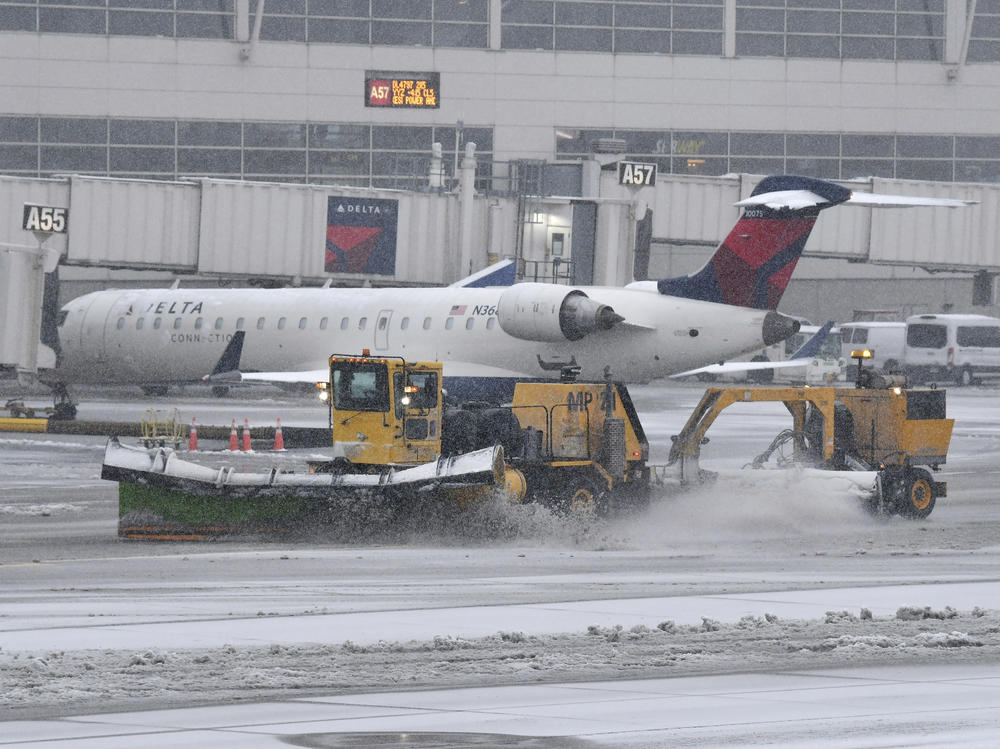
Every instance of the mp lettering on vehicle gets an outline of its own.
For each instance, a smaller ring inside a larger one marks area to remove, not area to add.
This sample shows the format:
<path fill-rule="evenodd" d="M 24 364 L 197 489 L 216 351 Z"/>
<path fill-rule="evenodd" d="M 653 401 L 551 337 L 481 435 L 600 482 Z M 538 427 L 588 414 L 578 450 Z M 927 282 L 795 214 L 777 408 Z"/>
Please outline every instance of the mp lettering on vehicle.
<path fill-rule="evenodd" d="M 68 229 L 68 209 L 63 207 L 56 207 L 31 204 L 24 204 L 23 219 L 23 229 L 35 232 L 58 233 L 66 233 Z"/>
<path fill-rule="evenodd" d="M 656 172 L 657 168 L 656 163 L 649 163 L 625 161 L 620 161 L 618 164 L 618 174 L 619 184 L 630 186 L 650 186 L 655 185 Z"/>
<path fill-rule="evenodd" d="M 580 391 L 575 394 L 571 390 L 567 396 L 567 405 L 570 411 L 582 410 L 586 410 L 593 399 L 593 393 L 588 391 Z"/>

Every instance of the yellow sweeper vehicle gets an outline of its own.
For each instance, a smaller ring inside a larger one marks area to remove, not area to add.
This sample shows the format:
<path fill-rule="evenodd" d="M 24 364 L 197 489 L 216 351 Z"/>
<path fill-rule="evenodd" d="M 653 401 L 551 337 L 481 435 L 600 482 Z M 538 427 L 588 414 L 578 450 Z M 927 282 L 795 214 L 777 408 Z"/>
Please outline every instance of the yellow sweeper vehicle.
<path fill-rule="evenodd" d="M 650 478 L 647 441 L 626 387 L 618 383 L 536 382 L 517 383 L 512 402 L 502 407 L 471 403 L 455 408 L 445 407 L 440 362 L 409 362 L 397 357 L 333 355 L 329 358 L 330 378 L 322 387 L 328 399 L 333 448 L 329 459 L 310 463 L 310 472 L 239 472 L 230 467 L 212 468 L 182 458 L 180 453 L 167 447 L 144 449 L 126 446 L 113 437 L 107 445 L 101 477 L 119 482 L 119 536 L 134 538 L 197 538 L 235 533 L 293 531 L 318 520 L 334 501 L 375 497 L 400 503 L 427 495 L 463 505 L 499 491 L 511 502 L 534 501 L 578 514 L 597 515 L 639 507 L 647 501 Z"/>
<path fill-rule="evenodd" d="M 699 467 L 701 445 L 707 442 L 706 432 L 723 410 L 737 403 L 762 402 L 782 402 L 792 416 L 792 428 L 779 433 L 764 452 L 751 462 L 750 468 L 779 467 L 796 469 L 799 476 L 818 476 L 851 484 L 872 510 L 880 514 L 896 514 L 917 519 L 929 516 L 938 498 L 946 496 L 946 483 L 933 480 L 932 473 L 946 462 L 954 421 L 946 417 L 946 391 L 932 388 L 907 389 L 904 376 L 863 368 L 863 362 L 872 356 L 869 349 L 851 352 L 858 363 L 856 387 L 710 387 L 679 434 L 675 436 L 668 463 L 674 468 L 672 479 L 684 486 L 713 480 L 714 474 Z M 769 462 L 776 454 L 780 460 Z"/>

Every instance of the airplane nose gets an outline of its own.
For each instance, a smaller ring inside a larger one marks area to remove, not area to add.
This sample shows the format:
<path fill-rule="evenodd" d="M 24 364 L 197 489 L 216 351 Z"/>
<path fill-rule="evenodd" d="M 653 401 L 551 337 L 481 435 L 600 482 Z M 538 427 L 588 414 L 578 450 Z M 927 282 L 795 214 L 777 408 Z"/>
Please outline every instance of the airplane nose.
<path fill-rule="evenodd" d="M 795 319 L 773 311 L 769 311 L 765 316 L 762 328 L 762 335 L 765 347 L 784 340 L 799 331 L 800 327 L 799 321 Z"/>

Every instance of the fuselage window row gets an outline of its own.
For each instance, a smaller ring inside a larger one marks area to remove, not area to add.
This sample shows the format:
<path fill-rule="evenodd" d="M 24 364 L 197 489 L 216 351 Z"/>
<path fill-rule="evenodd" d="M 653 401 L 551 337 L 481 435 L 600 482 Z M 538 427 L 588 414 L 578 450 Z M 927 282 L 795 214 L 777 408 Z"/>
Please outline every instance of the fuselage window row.
<path fill-rule="evenodd" d="M 388 329 L 389 317 L 379 317 L 378 328 L 381 332 Z M 183 317 L 175 317 L 172 324 L 173 329 L 178 330 L 182 329 L 184 321 Z M 433 325 L 433 318 L 429 316 L 423 319 L 422 330 L 430 330 Z M 218 317 L 213 324 L 214 330 L 221 330 L 225 327 L 224 317 Z M 475 330 L 475 317 L 467 317 L 465 324 L 465 330 Z M 298 330 L 308 330 L 308 317 L 301 317 L 298 323 Z M 266 327 L 266 317 L 258 317 L 255 328 L 263 331 Z M 445 329 L 450 330 L 454 329 L 455 317 L 448 316 L 445 320 Z M 497 318 L 489 317 L 485 326 L 488 331 L 496 328 Z M 408 330 L 410 323 L 410 317 L 402 317 L 399 330 Z M 348 330 L 350 326 L 350 317 L 343 317 L 340 324 L 340 330 Z M 145 322 L 144 317 L 136 317 L 135 330 L 143 330 Z M 235 330 L 245 330 L 245 318 L 239 317 L 235 324 Z M 360 317 L 358 321 L 358 330 L 365 331 L 367 324 L 367 317 Z M 204 324 L 203 318 L 199 317 L 194 320 L 193 328 L 200 331 Z M 123 330 L 127 323 L 126 317 L 119 317 L 116 326 L 118 330 Z M 153 329 L 161 329 L 163 322 L 162 317 L 155 317 L 153 323 Z M 282 317 L 277 320 L 277 329 L 285 330 L 287 318 Z M 327 330 L 329 319 L 325 317 L 320 320 L 319 326 L 320 330 Z"/>

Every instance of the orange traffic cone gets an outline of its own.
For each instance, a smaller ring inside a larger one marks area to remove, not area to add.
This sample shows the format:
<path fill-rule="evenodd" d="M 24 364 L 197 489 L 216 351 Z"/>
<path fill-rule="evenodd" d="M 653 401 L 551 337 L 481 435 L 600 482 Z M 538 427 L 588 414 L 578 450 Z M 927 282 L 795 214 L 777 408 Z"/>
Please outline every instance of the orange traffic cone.
<path fill-rule="evenodd" d="M 273 450 L 278 451 L 284 450 L 283 436 L 280 418 L 277 418 L 277 425 L 274 438 L 274 443 Z"/>
<path fill-rule="evenodd" d="M 198 440 L 196 423 L 196 419 L 192 417 L 192 422 L 189 435 L 189 439 L 188 450 L 193 452 L 198 450 Z"/>
<path fill-rule="evenodd" d="M 232 424 L 229 441 L 229 451 L 239 451 L 239 444 L 236 425 L 235 419 L 233 419 Z"/>
<path fill-rule="evenodd" d="M 248 423 L 248 419 L 245 419 L 245 423 L 243 428 L 242 439 L 242 451 L 251 451 L 251 440 L 250 431 Z"/>

